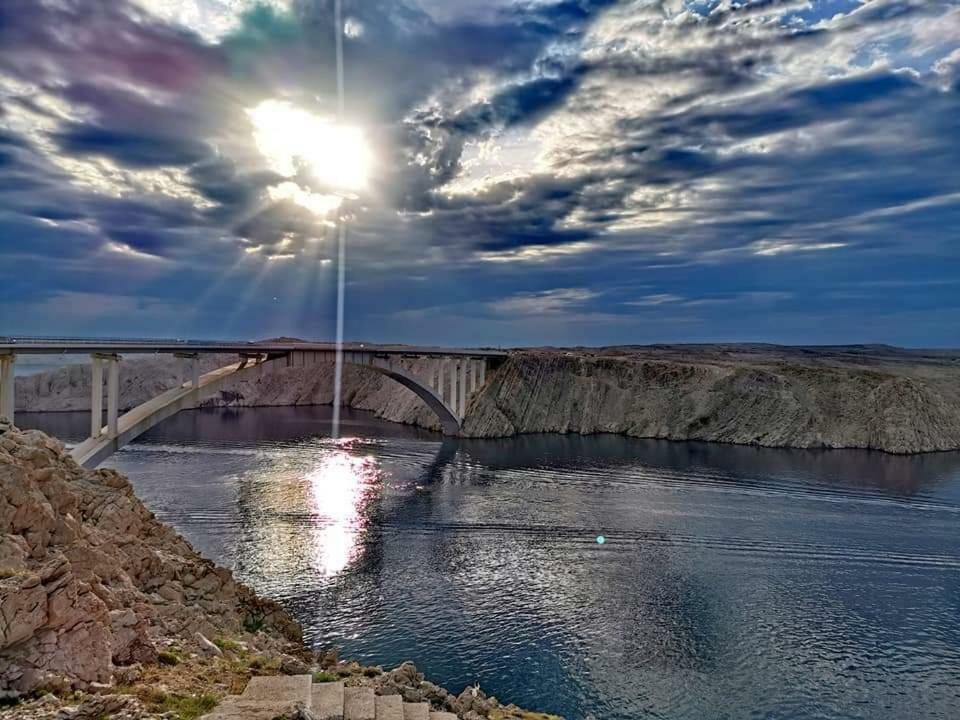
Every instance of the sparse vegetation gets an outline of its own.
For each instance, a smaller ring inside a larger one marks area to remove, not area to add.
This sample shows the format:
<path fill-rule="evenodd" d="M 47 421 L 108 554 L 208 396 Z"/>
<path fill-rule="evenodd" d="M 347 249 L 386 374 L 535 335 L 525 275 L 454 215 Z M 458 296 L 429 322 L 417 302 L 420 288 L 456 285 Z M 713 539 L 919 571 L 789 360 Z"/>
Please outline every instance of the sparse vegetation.
<path fill-rule="evenodd" d="M 281 662 L 279 658 L 275 658 L 262 656 L 256 656 L 248 661 L 247 666 L 250 670 L 257 671 L 257 674 L 264 675 L 271 675 L 279 673 Z"/>
<path fill-rule="evenodd" d="M 158 652 L 158 662 L 163 665 L 172 666 L 178 665 L 182 659 L 178 652 L 169 649 Z"/>
<path fill-rule="evenodd" d="M 215 696 L 208 694 L 185 696 L 168 696 L 158 709 L 162 712 L 172 712 L 181 720 L 194 720 L 214 709 L 219 701 Z"/>
<path fill-rule="evenodd" d="M 318 683 L 324 683 L 333 682 L 338 680 L 338 676 L 332 673 L 324 671 L 317 672 L 313 674 L 313 682 Z"/>
<path fill-rule="evenodd" d="M 488 716 L 488 720 L 561 720 L 558 716 L 541 713 L 530 712 L 499 707 L 491 710 Z"/>
<path fill-rule="evenodd" d="M 231 639 L 222 636 L 218 636 L 213 639 L 213 642 L 221 651 L 238 653 L 242 652 L 242 646 L 237 642 Z"/>
<path fill-rule="evenodd" d="M 245 630 L 251 634 L 255 634 L 259 632 L 263 629 L 265 622 L 265 617 L 261 614 L 249 614 L 244 618 L 243 625 Z"/>
<path fill-rule="evenodd" d="M 119 694 L 131 694 L 135 695 L 143 702 L 148 705 L 155 706 L 161 706 L 167 702 L 168 697 L 165 692 L 150 685 L 142 685 L 140 686 L 128 686 L 118 687 L 115 691 Z"/>

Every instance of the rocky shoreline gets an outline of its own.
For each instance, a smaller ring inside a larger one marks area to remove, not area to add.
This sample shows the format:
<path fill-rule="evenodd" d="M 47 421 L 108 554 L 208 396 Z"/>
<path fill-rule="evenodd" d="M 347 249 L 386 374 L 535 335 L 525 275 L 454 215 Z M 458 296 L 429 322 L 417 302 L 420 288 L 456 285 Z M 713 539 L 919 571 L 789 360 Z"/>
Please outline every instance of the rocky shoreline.
<path fill-rule="evenodd" d="M 487 385 L 470 399 L 462 434 L 479 439 L 530 433 L 617 433 L 635 437 L 801 448 L 861 448 L 904 454 L 960 450 L 960 354 L 949 351 L 914 351 L 878 346 L 815 348 L 750 345 L 705 345 L 515 350 L 489 378 Z M 331 404 L 333 396 L 332 366 L 306 369 L 270 366 L 230 382 L 206 404 L 213 406 L 286 406 Z M 344 401 L 354 408 L 371 411 L 383 419 L 440 430 L 435 416 L 416 396 L 392 381 L 366 369 L 347 367 L 344 379 Z M 17 411 L 89 410 L 90 368 L 78 365 L 16 379 Z M 122 406 L 133 407 L 176 383 L 176 367 L 171 358 L 126 359 L 121 367 Z M 203 359 L 205 370 L 228 363 L 231 357 Z"/>
<path fill-rule="evenodd" d="M 797 448 L 856 448 L 908 454 L 960 449 L 960 354 L 926 353 L 880 348 L 792 348 L 735 346 L 616 348 L 592 351 L 537 351 L 512 354 L 470 406 L 462 432 L 469 437 L 498 437 L 521 433 L 548 432 L 591 434 L 609 432 L 635 437 Z"/>
<path fill-rule="evenodd" d="M 335 681 L 372 687 L 378 695 L 401 695 L 407 702 L 428 702 L 435 709 L 453 713 L 463 720 L 551 719 L 504 704 L 472 687 L 455 696 L 425 679 L 410 662 L 390 671 L 339 660 L 335 651 L 317 652 L 303 645 L 300 626 L 283 608 L 236 581 L 230 572 L 199 556 L 184 538 L 156 519 L 138 499 L 126 478 L 112 470 L 85 471 L 72 460 L 61 442 L 38 431 L 22 431 L 0 419 L 0 719 L 91 720 L 135 718 L 193 720 L 214 710 L 224 697 L 241 692 L 252 676 L 311 674 L 316 682 Z M 310 710 L 300 709 L 294 717 L 311 720 Z"/>

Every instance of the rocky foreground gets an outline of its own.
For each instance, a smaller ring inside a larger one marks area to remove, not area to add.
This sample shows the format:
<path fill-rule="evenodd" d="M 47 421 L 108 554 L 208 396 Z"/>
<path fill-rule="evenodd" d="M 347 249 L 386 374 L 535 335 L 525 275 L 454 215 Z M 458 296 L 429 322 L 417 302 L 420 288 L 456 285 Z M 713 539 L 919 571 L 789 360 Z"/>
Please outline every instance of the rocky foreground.
<path fill-rule="evenodd" d="M 173 529 L 158 521 L 137 498 L 126 478 L 111 470 L 84 471 L 65 452 L 62 443 L 37 431 L 21 431 L 0 419 L 0 718 L 101 720 L 105 718 L 156 718 L 190 720 L 214 712 L 226 696 L 241 693 L 253 676 L 312 675 L 315 682 L 342 682 L 348 687 L 368 686 L 378 695 L 401 695 L 406 703 L 425 703 L 466 720 L 550 717 L 502 705 L 473 687 L 456 697 L 428 681 L 409 663 L 389 672 L 338 660 L 335 652 L 316 653 L 302 645 L 300 626 L 278 605 L 260 597 L 233 578 L 230 572 L 199 556 Z M 310 720 L 314 717 L 308 708 L 298 706 L 287 716 Z"/>
<path fill-rule="evenodd" d="M 582 433 L 610 432 L 645 438 L 711 441 L 779 447 L 820 448 L 869 448 L 894 453 L 914 453 L 960 449 L 960 353 L 911 351 L 881 346 L 814 348 L 749 345 L 703 345 L 523 350 L 514 352 L 469 403 L 462 434 L 479 438 L 543 432 Z M 329 404 L 332 400 L 332 368 L 289 368 L 268 366 L 229 383 L 209 405 L 235 406 Z M 353 407 L 371 411 L 388 420 L 439 430 L 435 416 L 416 396 L 395 383 L 369 370 L 348 367 L 344 380 L 344 400 Z M 17 379 L 17 404 L 19 411 L 89 410 L 89 367 L 77 366 Z M 121 371 L 123 405 L 133 407 L 176 383 L 175 365 L 170 359 L 124 360 Z M 205 358 L 208 370 L 231 359 Z"/>

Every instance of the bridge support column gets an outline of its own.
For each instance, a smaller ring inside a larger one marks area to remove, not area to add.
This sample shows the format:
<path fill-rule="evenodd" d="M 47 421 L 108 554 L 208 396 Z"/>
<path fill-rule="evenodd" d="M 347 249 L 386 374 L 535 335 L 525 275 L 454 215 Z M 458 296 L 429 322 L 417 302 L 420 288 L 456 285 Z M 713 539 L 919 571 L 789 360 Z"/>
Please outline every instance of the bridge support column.
<path fill-rule="evenodd" d="M 0 355 L 0 417 L 5 417 L 12 425 L 14 422 L 15 398 L 14 364 L 16 359 L 15 353 Z"/>
<path fill-rule="evenodd" d="M 466 396 L 468 359 L 460 358 L 457 363 L 458 364 L 459 386 L 459 393 L 457 405 L 457 411 L 458 419 L 462 420 L 465 414 L 466 406 Z"/>
<path fill-rule="evenodd" d="M 457 387 L 458 367 L 456 359 L 450 359 L 448 362 L 448 403 L 452 409 L 455 415 L 458 415 L 457 408 L 457 396 L 458 398 Z"/>
<path fill-rule="evenodd" d="M 198 353 L 178 353 L 174 356 L 178 357 L 179 387 L 182 388 L 186 385 L 189 377 L 189 386 L 194 393 L 194 407 L 199 406 L 200 399 L 199 395 L 200 377 L 200 358 Z"/>
<path fill-rule="evenodd" d="M 477 381 L 478 375 L 478 361 L 474 359 L 471 359 L 467 361 L 470 368 L 469 381 L 468 393 L 471 397 L 478 387 Z"/>
<path fill-rule="evenodd" d="M 107 363 L 108 374 L 107 383 L 107 419 L 108 437 L 112 439 L 118 437 L 119 397 L 119 365 L 120 357 L 116 355 L 108 356 Z"/>
<path fill-rule="evenodd" d="M 193 353 L 177 353 L 178 363 L 179 383 L 182 388 L 189 380 L 191 388 L 195 390 L 199 387 L 199 378 L 200 374 L 199 359 L 199 354 Z"/>
<path fill-rule="evenodd" d="M 451 371 L 451 362 L 449 358 L 445 358 L 441 360 L 441 389 L 440 393 L 441 397 L 446 403 L 452 407 L 454 395 L 454 388 L 453 384 L 455 381 L 454 375 Z"/>
<path fill-rule="evenodd" d="M 478 388 L 482 388 L 485 384 L 485 381 L 487 362 L 485 359 L 481 359 L 478 363 L 479 367 Z"/>
<path fill-rule="evenodd" d="M 102 436 L 103 424 L 103 357 L 94 353 L 91 357 L 91 438 L 97 439 Z"/>

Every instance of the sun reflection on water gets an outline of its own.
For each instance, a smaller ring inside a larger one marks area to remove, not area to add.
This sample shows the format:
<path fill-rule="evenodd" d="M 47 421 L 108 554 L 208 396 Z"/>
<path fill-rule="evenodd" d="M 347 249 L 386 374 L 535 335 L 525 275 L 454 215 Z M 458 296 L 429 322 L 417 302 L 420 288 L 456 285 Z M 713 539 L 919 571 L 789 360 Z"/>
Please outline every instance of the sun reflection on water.
<path fill-rule="evenodd" d="M 312 563 L 315 570 L 329 577 L 342 571 L 358 555 L 360 536 L 365 527 L 366 521 L 363 511 L 377 473 L 375 463 L 371 458 L 353 456 L 343 449 L 338 448 L 327 453 L 321 458 L 316 468 L 310 471 L 305 478 L 310 492 L 311 508 L 315 521 Z"/>

